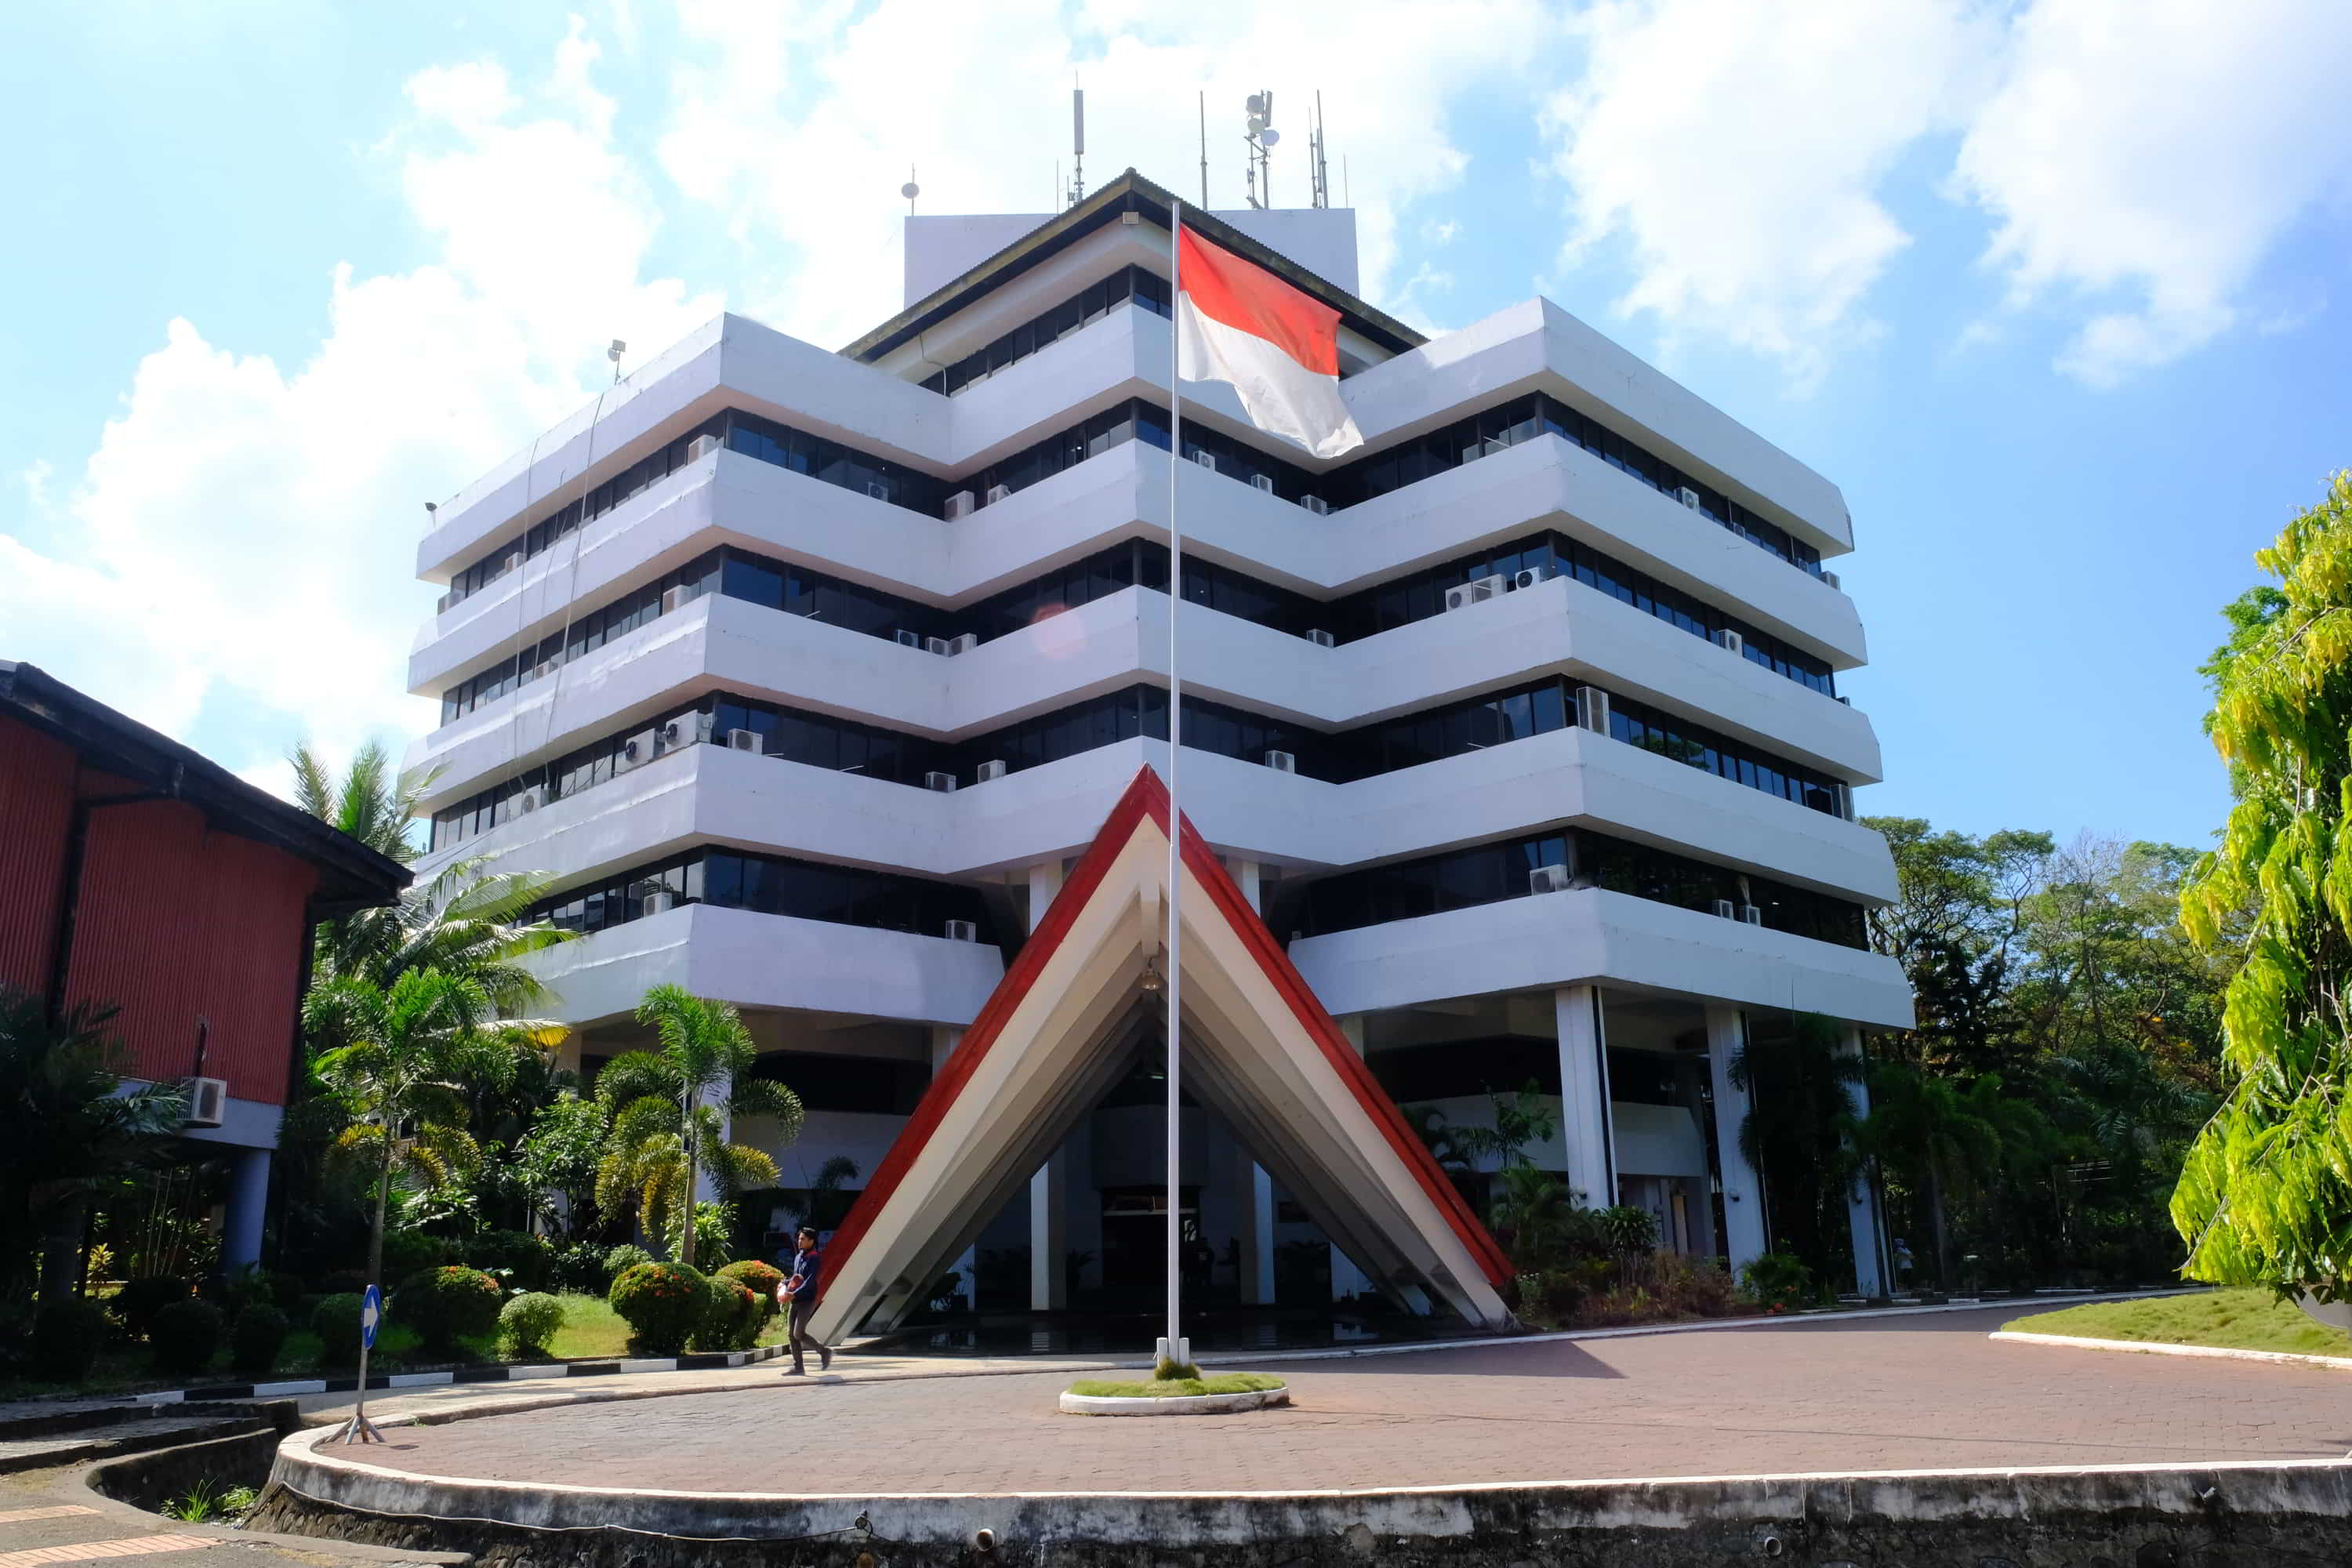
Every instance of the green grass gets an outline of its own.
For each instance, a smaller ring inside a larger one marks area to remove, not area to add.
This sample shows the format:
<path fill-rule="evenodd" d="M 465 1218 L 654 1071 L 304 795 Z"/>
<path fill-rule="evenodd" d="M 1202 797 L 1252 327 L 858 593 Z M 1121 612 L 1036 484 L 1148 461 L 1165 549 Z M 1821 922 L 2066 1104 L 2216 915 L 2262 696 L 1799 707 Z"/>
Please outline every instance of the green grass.
<path fill-rule="evenodd" d="M 2234 1288 L 2178 1297 L 2088 1304 L 2018 1319 L 2004 1325 L 2010 1331 L 2087 1338 L 2342 1356 L 2352 1355 L 2352 1336 L 2314 1321 L 2296 1306 L 2280 1303 L 2265 1289 Z"/>
<path fill-rule="evenodd" d="M 1236 1373 L 1206 1377 L 1160 1381 L 1131 1382 L 1084 1379 L 1072 1384 L 1069 1393 L 1087 1397 L 1172 1397 L 1268 1391 L 1286 1387 L 1285 1379 L 1268 1374 Z"/>
<path fill-rule="evenodd" d="M 595 1358 L 618 1358 L 625 1352 L 629 1328 L 606 1300 L 599 1297 L 567 1292 L 558 1296 L 565 1309 L 565 1321 L 548 1346 L 550 1353 L 556 1359 Z"/>

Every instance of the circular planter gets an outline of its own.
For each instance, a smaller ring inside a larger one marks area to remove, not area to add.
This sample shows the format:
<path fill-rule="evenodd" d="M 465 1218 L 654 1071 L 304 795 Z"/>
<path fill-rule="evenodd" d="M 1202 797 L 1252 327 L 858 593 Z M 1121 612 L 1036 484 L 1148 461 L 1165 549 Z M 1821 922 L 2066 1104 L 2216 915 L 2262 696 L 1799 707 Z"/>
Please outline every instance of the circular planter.
<path fill-rule="evenodd" d="M 1289 1404 L 1289 1395 L 1286 1387 L 1231 1394 L 1146 1397 L 1088 1396 L 1065 1392 L 1058 1397 L 1061 1413 L 1108 1416 L 1140 1416 L 1230 1414 Z"/>

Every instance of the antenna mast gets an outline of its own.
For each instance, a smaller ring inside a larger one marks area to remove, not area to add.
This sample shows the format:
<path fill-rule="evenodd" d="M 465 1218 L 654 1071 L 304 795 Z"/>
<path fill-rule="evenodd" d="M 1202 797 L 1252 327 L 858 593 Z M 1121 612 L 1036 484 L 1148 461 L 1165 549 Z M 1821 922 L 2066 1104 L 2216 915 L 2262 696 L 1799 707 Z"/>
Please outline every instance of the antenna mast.
<path fill-rule="evenodd" d="M 1205 125 L 1205 89 L 1199 91 L 1201 204 L 1203 212 L 1209 209 L 1208 183 L 1208 147 Z"/>
<path fill-rule="evenodd" d="M 1074 162 L 1066 205 L 1073 208 L 1084 200 L 1086 192 L 1083 176 L 1083 155 L 1085 147 L 1083 89 L 1074 86 L 1073 93 Z"/>
<path fill-rule="evenodd" d="M 1268 208 L 1271 205 L 1269 153 L 1281 138 L 1271 123 L 1273 96 L 1270 89 L 1263 89 L 1245 100 L 1246 121 L 1245 143 L 1247 201 L 1252 208 Z"/>
<path fill-rule="evenodd" d="M 1328 171 L 1328 150 L 1320 94 L 1318 89 L 1315 95 L 1315 108 L 1310 134 L 1310 154 L 1311 207 L 1327 209 L 1330 205 Z"/>

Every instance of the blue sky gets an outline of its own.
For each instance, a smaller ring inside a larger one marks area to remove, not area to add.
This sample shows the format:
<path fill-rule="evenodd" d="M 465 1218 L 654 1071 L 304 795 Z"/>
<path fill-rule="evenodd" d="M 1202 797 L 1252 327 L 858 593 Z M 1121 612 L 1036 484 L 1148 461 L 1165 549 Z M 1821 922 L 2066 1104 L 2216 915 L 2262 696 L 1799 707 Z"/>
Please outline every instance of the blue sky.
<path fill-rule="evenodd" d="M 695 1 L 373 8 L 158 2 L 132 8 L 33 4 L 0 11 L 0 116 L 19 177 L 0 341 L 0 656 L 30 659 L 268 783 L 297 735 L 341 752 L 373 732 L 404 745 L 433 716 L 400 691 L 404 654 L 434 593 L 408 578 L 423 500 L 445 496 L 590 395 L 611 336 L 647 354 L 723 307 L 835 345 L 896 309 L 898 184 L 917 165 L 928 212 L 1034 210 L 1052 187 L 1074 71 L 1088 87 L 1090 177 L 1129 165 L 1190 190 L 1197 88 L 1224 141 L 1255 88 L 1277 92 L 1276 198 L 1303 196 L 1303 107 L 1318 87 L 1363 228 L 1368 296 L 1433 331 L 1545 292 L 1842 484 L 1860 548 L 1837 566 L 1863 608 L 1874 662 L 1843 686 L 1878 724 L 1889 777 L 1862 805 L 1979 832 L 2011 825 L 2203 845 L 2226 807 L 2194 668 L 2220 638 L 2219 605 L 2255 579 L 2251 555 L 2352 456 L 2345 287 L 2352 220 L 2352 126 L 2336 106 L 2352 36 L 2326 0 L 2244 0 L 2227 15 L 2190 0 L 1817 0 L 1801 8 L 1714 1 L 1360 3 L 1339 12 L 1234 3 L 757 5 Z M 1238 196 L 1238 159 L 1213 153 L 1213 203 Z"/>

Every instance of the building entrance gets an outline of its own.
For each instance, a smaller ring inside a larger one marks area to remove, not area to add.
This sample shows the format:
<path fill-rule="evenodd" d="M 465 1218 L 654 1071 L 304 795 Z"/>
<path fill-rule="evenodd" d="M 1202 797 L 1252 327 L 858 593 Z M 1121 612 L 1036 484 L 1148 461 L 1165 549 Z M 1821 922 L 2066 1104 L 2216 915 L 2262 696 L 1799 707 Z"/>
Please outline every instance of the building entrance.
<path fill-rule="evenodd" d="M 1156 1185 L 1108 1188 L 1103 1191 L 1102 1237 L 1102 1303 L 1108 1310 L 1139 1310 L 1165 1300 L 1167 1213 L 1166 1187 Z M 1200 1187 L 1187 1184 L 1178 1187 L 1181 1252 L 1185 1291 L 1194 1300 L 1205 1303 L 1215 1257 L 1204 1240 L 1199 1213 Z"/>

